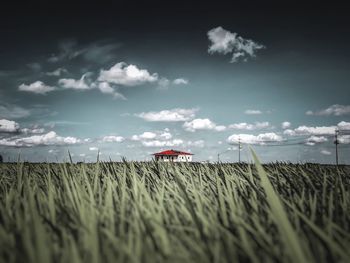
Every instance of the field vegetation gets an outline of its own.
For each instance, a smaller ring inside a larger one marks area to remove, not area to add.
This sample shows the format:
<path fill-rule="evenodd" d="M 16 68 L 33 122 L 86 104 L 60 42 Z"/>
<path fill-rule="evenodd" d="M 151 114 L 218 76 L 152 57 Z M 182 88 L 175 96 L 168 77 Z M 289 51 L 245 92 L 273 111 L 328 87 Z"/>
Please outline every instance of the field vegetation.
<path fill-rule="evenodd" d="M 253 153 L 255 164 L 218 164 L 139 162 L 99 162 L 91 164 L 55 163 L 34 164 L 30 163 L 0 164 L 0 262 L 31 262 L 35 263 L 60 262 L 151 262 L 350 262 L 350 168 L 346 166 L 337 167 L 328 165 L 276 163 L 261 165 Z"/>

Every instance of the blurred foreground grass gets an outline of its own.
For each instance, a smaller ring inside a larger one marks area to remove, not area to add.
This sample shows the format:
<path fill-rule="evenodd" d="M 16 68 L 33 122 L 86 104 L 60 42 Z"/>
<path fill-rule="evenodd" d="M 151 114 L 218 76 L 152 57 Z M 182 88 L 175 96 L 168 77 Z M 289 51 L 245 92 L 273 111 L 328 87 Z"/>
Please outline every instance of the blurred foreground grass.
<path fill-rule="evenodd" d="M 253 165 L 246 164 L 148 163 L 131 162 L 83 164 L 34 164 L 28 163 L 0 164 L 0 262 L 175 262 L 350 262 L 350 168 L 345 166 L 340 167 L 312 164 L 297 165 L 282 163 L 263 165 L 256 159 Z"/>

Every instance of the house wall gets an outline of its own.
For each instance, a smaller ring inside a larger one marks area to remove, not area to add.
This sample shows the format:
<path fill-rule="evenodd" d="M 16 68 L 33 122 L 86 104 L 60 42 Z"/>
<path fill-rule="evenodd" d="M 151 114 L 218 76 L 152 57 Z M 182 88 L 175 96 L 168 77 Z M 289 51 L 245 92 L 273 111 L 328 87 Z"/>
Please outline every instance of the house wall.
<path fill-rule="evenodd" d="M 168 161 L 179 162 L 191 162 L 192 160 L 192 155 L 179 155 L 177 156 L 162 156 L 156 157 L 156 160 L 159 161 L 170 162 Z"/>
<path fill-rule="evenodd" d="M 177 159 L 178 162 L 191 162 L 192 160 L 192 155 L 179 155 Z"/>

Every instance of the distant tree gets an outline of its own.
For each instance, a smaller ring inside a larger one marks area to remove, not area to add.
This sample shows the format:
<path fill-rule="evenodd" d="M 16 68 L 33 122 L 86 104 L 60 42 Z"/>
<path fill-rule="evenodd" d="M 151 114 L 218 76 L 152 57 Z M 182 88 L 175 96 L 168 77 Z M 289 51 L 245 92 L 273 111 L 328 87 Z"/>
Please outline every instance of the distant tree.
<path fill-rule="evenodd" d="M 0 156 L 0 163 L 4 162 L 3 161 L 3 158 L 1 154 Z"/>

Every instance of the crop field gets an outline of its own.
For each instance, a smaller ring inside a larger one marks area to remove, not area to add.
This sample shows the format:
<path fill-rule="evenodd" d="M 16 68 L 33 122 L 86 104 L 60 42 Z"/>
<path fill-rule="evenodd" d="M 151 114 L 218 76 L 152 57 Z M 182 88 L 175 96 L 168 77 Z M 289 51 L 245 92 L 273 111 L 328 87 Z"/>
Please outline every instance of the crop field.
<path fill-rule="evenodd" d="M 137 162 L 101 162 L 90 164 L 74 164 L 70 163 L 52 164 L 43 163 L 39 164 L 25 163 L 0 164 L 0 262 L 89 262 L 291 262 L 350 262 L 350 167 L 312 164 L 298 164 L 276 163 L 261 165 L 254 155 L 254 164 L 218 164 Z"/>

